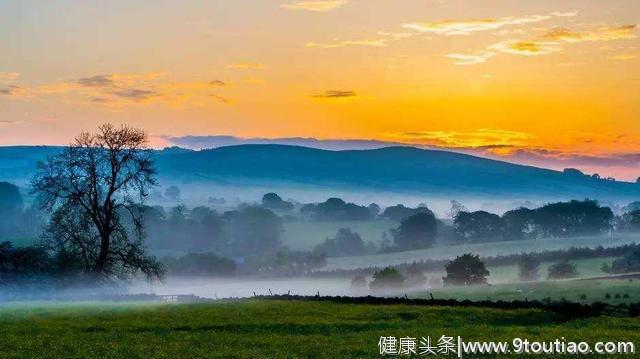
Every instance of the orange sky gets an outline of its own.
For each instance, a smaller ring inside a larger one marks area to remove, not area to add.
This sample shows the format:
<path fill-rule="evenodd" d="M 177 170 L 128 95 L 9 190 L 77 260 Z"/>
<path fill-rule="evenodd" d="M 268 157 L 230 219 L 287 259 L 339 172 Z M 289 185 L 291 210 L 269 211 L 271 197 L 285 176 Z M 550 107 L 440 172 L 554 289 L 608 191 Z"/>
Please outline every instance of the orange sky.
<path fill-rule="evenodd" d="M 639 86 L 640 64 L 639 22 L 640 2 L 633 0 L 594 1 L 456 0 L 341 0 L 135 1 L 48 1 L 1 1 L 0 12 L 0 144 L 58 144 L 68 142 L 80 129 L 91 129 L 101 122 L 125 123 L 147 129 L 159 146 L 161 136 L 226 134 L 244 137 L 275 137 L 298 136 L 322 138 L 376 139 L 474 151 L 480 154 L 556 167 L 573 164 L 590 171 L 600 170 L 620 178 L 636 179 L 640 153 Z"/>

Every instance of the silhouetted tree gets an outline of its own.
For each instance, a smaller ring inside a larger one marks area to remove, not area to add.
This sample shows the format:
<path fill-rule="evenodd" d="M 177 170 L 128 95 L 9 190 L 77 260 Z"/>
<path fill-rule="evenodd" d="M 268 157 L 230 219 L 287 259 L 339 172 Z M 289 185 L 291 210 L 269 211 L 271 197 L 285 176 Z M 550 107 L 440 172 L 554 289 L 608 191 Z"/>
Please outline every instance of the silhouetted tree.
<path fill-rule="evenodd" d="M 38 163 L 38 170 L 32 181 L 33 190 L 44 209 L 54 211 L 56 221 L 52 221 L 48 229 L 49 235 L 59 237 L 48 242 L 57 250 L 70 251 L 87 256 L 86 272 L 98 277 L 117 277 L 126 278 L 140 271 L 149 278 L 159 278 L 163 275 L 162 267 L 155 259 L 146 255 L 143 246 L 144 231 L 140 208 L 148 194 L 149 188 L 156 184 L 154 167 L 150 152 L 146 149 L 147 137 L 143 131 L 124 126 L 119 128 L 103 124 L 95 134 L 82 132 L 71 145 L 58 154 Z M 133 224 L 133 230 L 128 230 L 127 223 Z M 83 233 L 71 233 L 82 228 Z"/>
<path fill-rule="evenodd" d="M 405 250 L 428 248 L 434 245 L 438 228 L 438 222 L 432 212 L 420 212 L 409 217 L 403 220 L 397 229 L 392 230 L 395 245 L 398 249 Z"/>
<path fill-rule="evenodd" d="M 445 265 L 446 277 L 443 277 L 443 283 L 446 285 L 470 285 L 487 284 L 487 279 L 486 278 L 490 273 L 486 268 L 484 263 L 479 259 L 479 255 L 473 255 L 469 253 L 456 258 Z"/>
<path fill-rule="evenodd" d="M 284 201 L 280 196 L 275 193 L 266 193 L 262 198 L 262 203 L 263 207 L 276 211 L 284 212 L 289 211 L 293 209 L 293 204 L 287 201 Z"/>
<path fill-rule="evenodd" d="M 301 213 L 308 216 L 311 220 L 322 221 L 334 221 L 357 220 L 369 220 L 373 218 L 371 213 L 367 207 L 357 205 L 353 203 L 347 203 L 343 200 L 339 198 L 329 198 L 326 202 L 315 204 L 310 204 L 304 205 L 301 209 Z"/>
<path fill-rule="evenodd" d="M 535 222 L 542 234 L 547 237 L 563 237 L 581 235 L 595 235 L 611 229 L 613 224 L 613 213 L 610 208 L 600 206 L 597 201 L 591 200 L 587 200 L 581 201 L 573 200 L 568 202 L 562 202 L 549 204 L 535 210 Z"/>
<path fill-rule="evenodd" d="M 381 209 L 379 205 L 375 203 L 372 203 L 367 206 L 368 209 L 371 214 L 372 218 L 377 218 L 380 214 Z"/>
<path fill-rule="evenodd" d="M 634 210 L 624 213 L 618 220 L 617 229 L 621 231 L 628 231 L 633 232 L 640 231 L 640 210 Z"/>
<path fill-rule="evenodd" d="M 231 242 L 237 254 L 248 255 L 261 255 L 276 252 L 280 246 L 282 234 L 284 230 L 283 224 L 281 218 L 268 209 L 261 207 L 253 206 L 249 206 L 236 211 L 226 212 L 223 217 L 228 223 Z"/>
<path fill-rule="evenodd" d="M 387 207 L 380 216 L 381 218 L 386 219 L 397 221 L 402 221 L 402 220 L 418 213 L 429 213 L 433 214 L 434 213 L 425 206 L 414 208 L 405 207 L 404 205 L 398 203 L 398 205 Z"/>
<path fill-rule="evenodd" d="M 448 218 L 452 219 L 452 220 L 456 218 L 457 215 L 461 212 L 466 211 L 466 208 L 459 202 L 453 199 L 450 203 L 450 209 L 448 213 Z"/>
<path fill-rule="evenodd" d="M 470 242 L 477 242 L 501 240 L 503 232 L 503 227 L 501 218 L 497 215 L 485 211 L 467 212 L 463 211 L 458 213 L 454 220 L 454 228 L 457 235 L 464 240 Z"/>
<path fill-rule="evenodd" d="M 617 274 L 629 273 L 636 272 L 640 272 L 640 249 L 636 249 L 628 254 L 624 256 L 613 261 L 611 265 L 604 265 L 603 270 L 608 273 Z"/>
<path fill-rule="evenodd" d="M 533 281 L 539 279 L 540 274 L 539 270 L 541 262 L 535 257 L 529 254 L 523 254 L 518 261 L 519 277 L 521 281 Z"/>
<path fill-rule="evenodd" d="M 363 255 L 366 251 L 365 245 L 360 235 L 349 228 L 340 228 L 337 232 L 334 238 L 326 238 L 324 242 L 321 243 L 314 248 L 314 253 L 323 254 L 329 257 L 352 256 Z"/>
<path fill-rule="evenodd" d="M 503 235 L 505 240 L 518 240 L 532 238 L 536 237 L 537 228 L 535 218 L 535 210 L 524 208 L 519 208 L 505 212 L 502 217 Z"/>
<path fill-rule="evenodd" d="M 578 276 L 577 270 L 574 264 L 567 261 L 563 261 L 552 265 L 548 268 L 548 279 L 558 279 L 573 278 Z"/>
<path fill-rule="evenodd" d="M 370 283 L 369 286 L 371 290 L 388 290 L 399 289 L 403 287 L 404 282 L 404 278 L 398 270 L 392 267 L 387 267 L 379 271 L 376 271 L 373 275 L 373 279 Z"/>

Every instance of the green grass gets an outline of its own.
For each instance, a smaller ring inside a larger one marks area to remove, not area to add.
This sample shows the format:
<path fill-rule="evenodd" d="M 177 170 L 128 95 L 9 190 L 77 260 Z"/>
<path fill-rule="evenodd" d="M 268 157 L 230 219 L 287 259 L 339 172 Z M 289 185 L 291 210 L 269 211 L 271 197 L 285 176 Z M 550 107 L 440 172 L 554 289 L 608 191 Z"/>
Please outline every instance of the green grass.
<path fill-rule="evenodd" d="M 341 228 L 350 228 L 361 236 L 364 241 L 372 241 L 378 244 L 382 239 L 383 233 L 391 229 L 397 228 L 398 223 L 390 220 L 379 220 L 375 221 L 344 221 L 310 222 L 303 221 L 295 222 L 285 222 L 285 228 L 283 244 L 292 249 L 299 250 L 309 250 L 329 237 L 334 237 L 337 231 Z"/>
<path fill-rule="evenodd" d="M 349 269 L 376 266 L 394 265 L 430 259 L 449 259 L 467 253 L 478 254 L 483 257 L 488 256 L 508 255 L 548 250 L 557 250 L 572 247 L 595 247 L 599 245 L 606 247 L 618 246 L 637 242 L 640 238 L 636 233 L 632 235 L 617 235 L 613 237 L 589 237 L 534 240 L 508 241 L 442 246 L 419 250 L 363 256 L 351 257 L 329 258 L 326 269 Z"/>
<path fill-rule="evenodd" d="M 462 336 L 464 340 L 510 341 L 515 337 L 549 341 L 563 337 L 567 340 L 586 341 L 593 344 L 598 341 L 632 341 L 640 344 L 640 319 L 603 317 L 564 323 L 560 323 L 553 313 L 537 310 L 500 310 L 477 308 L 344 304 L 317 302 L 244 300 L 209 304 L 174 305 L 150 305 L 86 304 L 76 305 L 14 304 L 0 309 L 0 358 L 203 358 L 210 357 L 235 358 L 379 358 L 377 344 L 379 336 L 416 337 Z"/>

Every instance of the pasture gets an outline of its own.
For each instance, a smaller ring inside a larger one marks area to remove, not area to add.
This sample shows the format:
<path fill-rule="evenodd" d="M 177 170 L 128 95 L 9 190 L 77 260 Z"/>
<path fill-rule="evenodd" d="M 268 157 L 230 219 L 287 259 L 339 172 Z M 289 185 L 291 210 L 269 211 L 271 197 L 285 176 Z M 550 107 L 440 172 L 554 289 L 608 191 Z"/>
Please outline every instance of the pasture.
<path fill-rule="evenodd" d="M 460 336 L 465 340 L 512 341 L 515 337 L 548 341 L 564 338 L 569 341 L 585 341 L 592 344 L 598 341 L 625 341 L 640 342 L 640 319 L 600 317 L 563 322 L 554 313 L 536 309 L 509 310 L 463 307 L 436 307 L 402 304 L 387 305 L 345 304 L 317 301 L 292 301 L 251 299 L 200 304 L 117 304 L 101 303 L 67 304 L 10 304 L 0 308 L 0 358 L 37 358 L 54 357 L 77 358 L 98 357 L 121 358 L 309 358 L 379 358 L 378 343 L 381 336 L 439 338 L 443 336 Z"/>

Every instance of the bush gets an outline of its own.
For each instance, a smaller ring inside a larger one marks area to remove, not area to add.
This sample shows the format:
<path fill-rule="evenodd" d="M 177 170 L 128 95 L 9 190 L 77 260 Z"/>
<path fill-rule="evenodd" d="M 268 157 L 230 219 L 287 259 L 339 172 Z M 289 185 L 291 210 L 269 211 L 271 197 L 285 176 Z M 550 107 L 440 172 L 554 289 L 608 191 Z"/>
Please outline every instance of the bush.
<path fill-rule="evenodd" d="M 399 289 L 403 287 L 404 283 L 404 278 L 397 269 L 391 267 L 387 267 L 380 271 L 376 271 L 373 276 L 373 279 L 369 285 L 371 290 L 378 290 Z"/>
<path fill-rule="evenodd" d="M 574 278 L 578 276 L 578 274 L 575 265 L 567 261 L 563 261 L 555 264 L 549 267 L 548 272 L 548 279 L 559 279 Z"/>
<path fill-rule="evenodd" d="M 479 255 L 473 255 L 469 253 L 458 257 L 447 264 L 445 268 L 447 275 L 443 279 L 444 285 L 470 285 L 485 284 L 488 282 L 486 278 L 490 273 L 486 268 L 484 263 L 479 259 Z"/>

